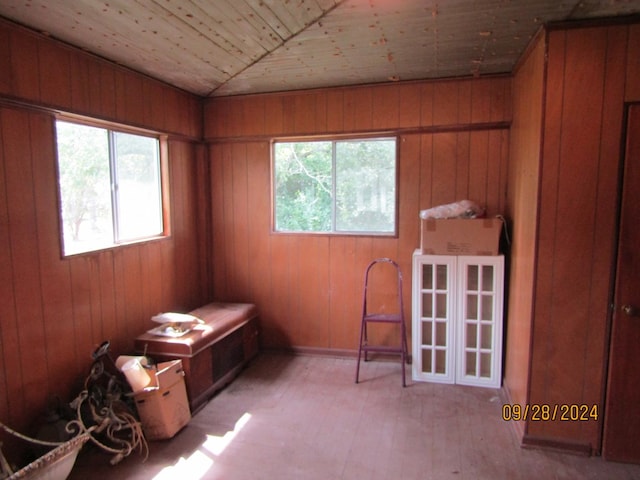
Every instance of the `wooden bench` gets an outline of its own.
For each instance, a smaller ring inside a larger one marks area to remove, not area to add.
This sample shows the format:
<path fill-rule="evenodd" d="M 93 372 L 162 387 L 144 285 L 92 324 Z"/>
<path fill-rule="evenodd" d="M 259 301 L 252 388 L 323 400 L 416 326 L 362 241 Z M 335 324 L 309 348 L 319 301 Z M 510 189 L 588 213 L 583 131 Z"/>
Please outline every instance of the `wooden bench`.
<path fill-rule="evenodd" d="M 258 314 L 255 305 L 238 303 L 210 303 L 189 313 L 205 322 L 178 338 L 162 336 L 147 332 L 135 338 L 134 347 L 137 353 L 145 354 L 158 362 L 176 359 L 181 359 L 184 370 L 189 404 L 192 414 L 202 408 L 215 392 L 229 383 L 258 352 Z"/>

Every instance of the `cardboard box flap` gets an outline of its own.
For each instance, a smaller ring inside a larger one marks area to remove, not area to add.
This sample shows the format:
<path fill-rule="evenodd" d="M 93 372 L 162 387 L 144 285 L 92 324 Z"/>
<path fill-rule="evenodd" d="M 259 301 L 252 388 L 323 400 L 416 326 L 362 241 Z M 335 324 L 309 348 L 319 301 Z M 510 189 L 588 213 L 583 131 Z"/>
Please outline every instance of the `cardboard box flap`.
<path fill-rule="evenodd" d="M 185 375 L 181 360 L 175 360 L 171 361 L 158 363 L 155 368 L 148 370 L 151 380 L 148 386 L 143 391 L 149 391 L 169 388 L 179 381 L 182 380 Z"/>

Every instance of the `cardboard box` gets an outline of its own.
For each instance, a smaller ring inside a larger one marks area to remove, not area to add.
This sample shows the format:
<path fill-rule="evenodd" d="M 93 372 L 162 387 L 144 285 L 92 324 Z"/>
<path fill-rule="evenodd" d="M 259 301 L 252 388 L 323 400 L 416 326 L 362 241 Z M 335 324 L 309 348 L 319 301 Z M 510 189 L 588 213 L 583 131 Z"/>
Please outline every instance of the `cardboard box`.
<path fill-rule="evenodd" d="M 502 230 L 503 222 L 501 218 L 488 218 L 484 219 L 431 219 L 421 220 L 421 241 L 420 248 L 422 254 L 465 255 L 498 255 L 500 236 Z"/>
<path fill-rule="evenodd" d="M 167 362 L 159 363 L 155 375 L 151 375 L 152 383 L 142 391 L 134 395 L 135 402 L 145 436 L 147 440 L 167 439 L 172 437 L 189 422 L 191 415 L 189 408 L 184 379 L 184 372 L 181 359 Z"/>

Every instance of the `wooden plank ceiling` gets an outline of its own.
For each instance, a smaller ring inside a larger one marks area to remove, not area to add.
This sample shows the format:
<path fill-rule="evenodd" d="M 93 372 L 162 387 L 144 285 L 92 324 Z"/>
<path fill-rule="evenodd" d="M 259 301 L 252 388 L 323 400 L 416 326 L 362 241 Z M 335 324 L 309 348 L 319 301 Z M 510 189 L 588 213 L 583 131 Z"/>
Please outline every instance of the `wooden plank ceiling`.
<path fill-rule="evenodd" d="M 640 0 L 83 0 L 52 2 L 48 0 L 1 0 L 0 15 L 201 96 L 219 96 L 404 80 L 470 76 L 510 72 L 540 25 L 549 22 L 638 14 L 640 10 Z"/>

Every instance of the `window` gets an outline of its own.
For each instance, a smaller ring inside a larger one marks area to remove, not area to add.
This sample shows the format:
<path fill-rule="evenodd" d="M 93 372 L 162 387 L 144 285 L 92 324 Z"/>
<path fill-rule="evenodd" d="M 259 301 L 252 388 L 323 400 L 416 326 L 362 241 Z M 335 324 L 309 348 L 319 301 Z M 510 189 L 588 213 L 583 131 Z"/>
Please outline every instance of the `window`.
<path fill-rule="evenodd" d="M 106 248 L 123 243 L 163 235 L 163 221 L 159 138 L 150 136 L 122 132 L 100 127 L 58 120 L 56 126 L 59 184 L 64 256 Z"/>
<path fill-rule="evenodd" d="M 375 138 L 326 141 L 286 142 L 275 142 L 273 155 L 274 207 L 274 230 L 281 232 L 318 232 L 364 234 L 394 234 L 396 230 L 396 138 Z"/>

